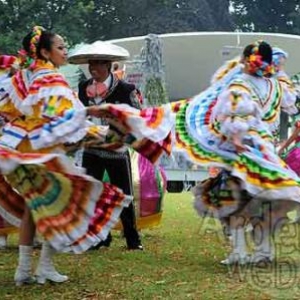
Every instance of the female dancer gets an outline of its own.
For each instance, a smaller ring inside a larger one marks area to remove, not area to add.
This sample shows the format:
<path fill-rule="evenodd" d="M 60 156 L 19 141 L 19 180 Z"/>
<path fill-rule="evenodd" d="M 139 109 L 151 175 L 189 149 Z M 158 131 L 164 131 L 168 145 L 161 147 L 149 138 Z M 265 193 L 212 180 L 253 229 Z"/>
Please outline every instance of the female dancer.
<path fill-rule="evenodd" d="M 0 184 L 1 189 L 0 210 L 1 215 L 11 223 L 20 227 L 19 256 L 19 262 L 15 275 L 15 284 L 32 283 L 34 279 L 31 275 L 31 260 L 33 239 L 36 231 L 45 238 L 36 274 L 37 283 L 43 283 L 47 280 L 55 282 L 64 282 L 69 278 L 57 272 L 52 263 L 53 248 L 60 251 L 72 251 L 78 253 L 83 251 L 105 239 L 110 229 L 114 226 L 123 207 L 129 204 L 131 197 L 127 197 L 118 189 L 112 186 L 101 183 L 88 176 L 84 175 L 81 169 L 73 167 L 71 162 L 65 156 L 57 158 L 56 154 L 42 155 L 38 153 L 66 153 L 66 144 L 73 144 L 87 137 L 88 133 L 100 137 L 102 133 L 101 128 L 90 127 L 85 120 L 87 115 L 92 115 L 93 108 L 84 109 L 76 96 L 69 87 L 63 76 L 59 74 L 56 68 L 65 63 L 67 54 L 63 39 L 58 35 L 37 26 L 23 39 L 24 49 L 22 53 L 26 67 L 18 72 L 11 78 L 11 82 L 6 91 L 6 95 L 1 102 L 0 112 L 8 121 L 3 129 L 3 134 L 0 138 L 1 145 L 27 154 L 19 157 L 17 152 L 13 155 L 18 156 L 14 164 L 22 164 L 25 157 L 30 165 L 21 166 L 13 172 L 1 177 Z M 34 166 L 38 163 L 46 163 L 41 166 Z"/>
<path fill-rule="evenodd" d="M 171 104 L 172 109 L 176 114 L 176 146 L 195 162 L 203 166 L 218 166 L 227 170 L 214 180 L 206 181 L 194 190 L 197 211 L 202 215 L 212 214 L 221 219 L 232 216 L 231 228 L 233 236 L 233 252 L 223 263 L 246 262 L 247 258 L 244 235 L 244 226 L 255 216 L 260 216 L 259 221 L 264 220 L 261 233 L 255 230 L 255 241 L 260 233 L 262 242 L 257 244 L 251 261 L 256 262 L 261 260 L 273 258 L 270 246 L 270 234 L 274 232 L 278 221 L 285 217 L 287 211 L 299 203 L 300 199 L 299 179 L 295 173 L 289 170 L 281 159 L 276 155 L 273 142 L 274 134 L 278 128 L 280 108 L 283 107 L 291 113 L 296 113 L 295 100 L 295 95 L 288 80 L 280 80 L 271 77 L 274 73 L 272 61 L 272 48 L 266 42 L 258 42 L 247 46 L 244 50 L 242 60 L 243 72 L 230 81 L 208 90 L 187 102 Z M 135 114 L 124 107 L 121 112 L 116 113 L 117 107 L 108 106 L 99 108 L 99 112 L 105 110 L 113 116 L 122 115 L 118 123 L 123 123 L 135 138 L 147 137 L 153 141 L 166 140 L 168 133 L 162 124 L 167 117 L 163 114 L 169 110 L 170 106 L 160 107 L 160 119 L 155 123 L 156 129 L 156 137 L 152 133 L 152 114 L 147 109 Z M 259 213 L 265 209 L 264 201 L 272 206 L 271 216 L 267 216 L 263 219 Z M 140 120 L 150 120 L 149 124 Z M 137 118 L 140 122 L 137 127 Z"/>
<path fill-rule="evenodd" d="M 294 128 L 291 135 L 289 137 L 281 146 L 278 152 L 279 155 L 282 155 L 284 151 L 290 147 L 292 145 L 293 145 L 289 150 L 286 156 L 285 162 L 286 160 L 286 162 L 293 171 L 299 176 L 300 176 L 300 159 L 299 161 L 300 150 L 299 146 L 300 138 L 299 133 L 300 135 L 300 122 L 296 121 L 294 125 Z"/>
<path fill-rule="evenodd" d="M 17 57 L 9 55 L 0 55 L 0 80 L 1 84 L 0 97 L 0 101 L 6 94 L 5 87 L 10 81 L 11 76 L 15 73 L 16 69 L 17 59 Z M 17 228 L 9 224 L 0 216 L 0 249 L 5 249 L 7 245 L 7 241 L 8 235 L 12 233 L 17 232 Z M 0 118 L 0 132 L 5 123 L 3 118 Z"/>
<path fill-rule="evenodd" d="M 292 170 L 299 176 L 300 176 L 300 159 L 299 161 L 300 155 L 300 121 L 296 120 L 293 125 L 293 129 L 291 134 L 288 138 L 287 140 L 282 143 L 278 152 L 278 155 L 281 156 L 284 154 L 284 159 L 285 161 Z M 300 208 L 297 207 L 296 212 L 296 216 L 294 220 L 295 224 L 300 222 Z"/>

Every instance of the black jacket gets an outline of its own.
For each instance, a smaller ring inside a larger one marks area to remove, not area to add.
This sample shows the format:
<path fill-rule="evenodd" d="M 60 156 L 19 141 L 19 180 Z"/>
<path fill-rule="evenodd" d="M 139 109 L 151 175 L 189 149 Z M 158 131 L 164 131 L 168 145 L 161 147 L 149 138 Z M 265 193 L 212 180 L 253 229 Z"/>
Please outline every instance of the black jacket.
<path fill-rule="evenodd" d="M 119 104 L 127 104 L 134 107 L 140 108 L 139 101 L 137 95 L 138 92 L 133 84 L 129 84 L 122 80 L 118 80 L 117 78 L 113 77 L 113 79 L 107 95 L 103 100 L 104 103 Z M 89 106 L 95 104 L 92 98 L 89 98 L 86 93 L 86 89 L 89 84 L 92 84 L 93 79 L 87 79 L 89 80 L 82 81 L 79 85 L 79 89 L 78 94 L 79 98 L 84 105 L 85 106 Z"/>
<path fill-rule="evenodd" d="M 106 97 L 103 99 L 103 103 L 118 104 L 127 104 L 134 107 L 139 109 L 141 108 L 140 104 L 140 100 L 138 96 L 139 92 L 138 91 L 133 84 L 129 84 L 123 81 L 118 79 L 117 77 L 113 76 L 112 82 Z M 96 104 L 93 98 L 88 97 L 86 92 L 87 86 L 93 82 L 93 79 L 90 79 L 83 81 L 79 84 L 79 88 L 78 95 L 80 99 L 84 106 L 90 106 Z M 123 156 L 124 154 L 103 149 L 99 148 L 95 149 L 91 148 L 86 148 L 85 152 L 93 153 L 93 155 L 102 156 L 112 156 L 116 157 Z M 118 132 L 118 129 L 110 124 L 109 126 L 112 131 Z"/>

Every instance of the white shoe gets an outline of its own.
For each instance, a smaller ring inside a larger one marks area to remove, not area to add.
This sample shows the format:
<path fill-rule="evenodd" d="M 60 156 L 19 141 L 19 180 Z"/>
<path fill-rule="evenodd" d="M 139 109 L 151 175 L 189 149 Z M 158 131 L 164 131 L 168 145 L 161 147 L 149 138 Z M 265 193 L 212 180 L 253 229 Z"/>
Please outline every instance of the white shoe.
<path fill-rule="evenodd" d="M 35 282 L 35 278 L 31 275 L 31 270 L 32 250 L 32 246 L 28 246 L 20 245 L 19 248 L 19 261 L 17 269 L 14 278 L 14 280 L 17 286 L 20 286 L 24 284 L 31 284 Z"/>
<path fill-rule="evenodd" d="M 220 262 L 223 265 L 231 265 L 235 264 L 244 265 L 250 262 L 249 256 L 248 255 L 242 256 L 240 254 L 236 253 L 231 253 L 228 257 Z"/>
<path fill-rule="evenodd" d="M 254 253 L 251 256 L 251 263 L 253 264 L 257 264 L 262 266 L 266 266 L 267 263 L 271 263 L 274 260 L 275 256 L 274 248 L 271 243 L 271 238 L 268 232 L 266 230 L 263 235 L 263 237 L 259 244 L 258 243 L 255 247 Z M 254 242 L 255 240 L 255 235 L 254 237 Z"/>
<path fill-rule="evenodd" d="M 261 252 L 257 252 L 253 254 L 249 257 L 251 265 L 252 264 L 262 264 L 271 263 L 274 259 L 273 255 L 270 253 Z"/>
<path fill-rule="evenodd" d="M 37 283 L 41 284 L 45 284 L 47 280 L 51 282 L 58 283 L 62 283 L 68 281 L 68 276 L 64 275 L 63 275 L 58 272 L 53 268 L 52 270 L 48 269 L 38 269 L 36 272 L 36 279 Z"/>
<path fill-rule="evenodd" d="M 24 285 L 31 284 L 35 283 L 36 281 L 35 277 L 31 276 L 31 274 L 27 272 L 23 271 L 19 268 L 17 268 L 14 278 L 14 280 L 16 284 L 16 286 L 20 286 Z"/>
<path fill-rule="evenodd" d="M 221 261 L 221 264 L 224 265 L 238 264 L 243 265 L 248 263 L 248 255 L 246 251 L 246 245 L 244 228 L 238 228 L 236 229 L 230 229 L 230 234 L 231 232 L 233 250 L 231 254 L 225 260 Z"/>
<path fill-rule="evenodd" d="M 37 280 L 38 284 L 44 284 L 48 280 L 52 282 L 58 283 L 62 283 L 68 280 L 68 276 L 64 275 L 62 275 L 56 271 L 52 262 L 52 257 L 55 251 L 50 245 L 48 242 L 44 242 L 42 246 L 41 254 L 38 267 L 36 273 L 35 273 Z"/>

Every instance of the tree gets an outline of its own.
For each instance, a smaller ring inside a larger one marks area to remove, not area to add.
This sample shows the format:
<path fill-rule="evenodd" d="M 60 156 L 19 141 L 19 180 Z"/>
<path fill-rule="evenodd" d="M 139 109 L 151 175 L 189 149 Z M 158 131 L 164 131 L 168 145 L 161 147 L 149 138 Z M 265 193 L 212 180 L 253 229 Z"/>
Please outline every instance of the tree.
<path fill-rule="evenodd" d="M 84 40 L 84 38 L 87 34 L 86 21 L 90 13 L 94 8 L 94 1 L 84 0 L 79 1 L 69 0 L 56 0 L 52 1 L 42 0 L 33 0 L 29 1 L 21 0 L 7 0 L 5 1 L 0 1 L 0 30 L 1 34 L 0 39 L 0 52 L 5 53 L 15 53 L 21 46 L 22 39 L 30 30 L 35 25 L 40 25 L 48 29 L 51 29 L 68 38 L 68 42 L 71 44 L 77 43 Z"/>
<path fill-rule="evenodd" d="M 100 39 L 104 40 L 157 33 L 156 34 L 177 32 L 200 31 L 228 30 L 233 28 L 229 11 L 229 0 L 150 0 L 133 0 L 129 1 L 121 0 L 55 0 L 51 1 L 43 0 L 0 0 L 0 52 L 9 53 L 15 53 L 21 46 L 21 40 L 34 25 L 40 25 L 53 30 L 64 36 L 71 45 L 81 42 L 92 42 Z"/>
<path fill-rule="evenodd" d="M 93 14 L 94 24 L 90 25 L 94 28 L 90 32 L 89 39 L 94 40 L 102 37 L 106 39 L 111 39 L 134 36 L 145 35 L 152 33 L 160 34 L 165 33 L 180 32 L 197 31 L 230 30 L 233 26 L 229 12 L 229 0 L 217 0 L 213 1 L 203 0 L 188 0 L 137 0 L 127 1 L 111 0 L 109 1 L 101 1 L 97 3 L 97 8 Z M 96 24 L 101 24 L 103 30 L 100 37 Z"/>
<path fill-rule="evenodd" d="M 291 33 L 299 32 L 299 29 L 295 27 L 295 23 L 296 15 L 299 14 L 299 0 L 233 0 L 232 5 L 234 9 L 233 15 L 238 28 L 244 31 L 270 32 Z"/>
<path fill-rule="evenodd" d="M 300 6 L 299 4 L 294 12 L 293 12 L 289 15 L 293 23 L 292 33 L 296 34 L 300 34 Z"/>

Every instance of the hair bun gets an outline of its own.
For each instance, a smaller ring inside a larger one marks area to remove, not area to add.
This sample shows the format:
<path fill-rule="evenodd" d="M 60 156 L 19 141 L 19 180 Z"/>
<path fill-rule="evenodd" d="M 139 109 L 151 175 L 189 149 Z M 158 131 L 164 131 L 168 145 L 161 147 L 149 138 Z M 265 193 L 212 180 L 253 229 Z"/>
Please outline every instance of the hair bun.
<path fill-rule="evenodd" d="M 40 39 L 42 35 L 43 31 L 45 31 L 45 29 L 41 26 L 34 26 L 31 33 L 30 46 L 29 44 L 30 48 L 29 55 L 34 59 L 36 59 L 37 49 Z"/>
<path fill-rule="evenodd" d="M 270 45 L 264 41 L 259 41 L 247 46 L 244 51 L 244 54 L 248 71 L 250 74 L 261 77 L 264 76 L 268 77 L 272 76 L 275 72 L 274 65 L 273 67 L 272 60 L 272 49 Z"/>

